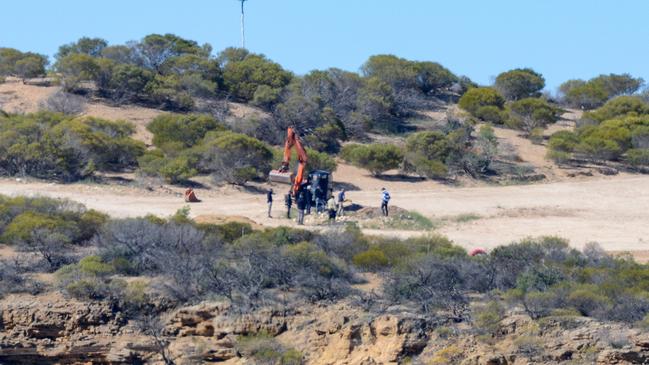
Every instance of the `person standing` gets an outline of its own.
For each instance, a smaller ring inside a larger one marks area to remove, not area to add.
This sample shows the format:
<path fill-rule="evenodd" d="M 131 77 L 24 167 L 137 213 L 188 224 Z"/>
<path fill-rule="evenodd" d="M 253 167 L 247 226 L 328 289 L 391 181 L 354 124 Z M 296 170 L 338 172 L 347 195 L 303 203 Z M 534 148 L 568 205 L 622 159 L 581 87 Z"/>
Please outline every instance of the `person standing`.
<path fill-rule="evenodd" d="M 338 195 L 338 200 L 337 215 L 342 216 L 344 216 L 344 202 L 346 197 L 345 196 L 345 189 L 341 189 L 341 190 Z"/>
<path fill-rule="evenodd" d="M 321 213 L 324 209 L 323 205 L 324 203 L 324 195 L 322 190 L 320 186 L 316 186 L 315 195 L 316 209 L 316 213 Z"/>
<path fill-rule="evenodd" d="M 268 218 L 272 218 L 271 213 L 273 201 L 273 195 L 274 193 L 272 188 L 267 192 L 267 196 L 268 214 Z"/>
<path fill-rule="evenodd" d="M 305 193 L 302 189 L 297 195 L 296 198 L 296 202 L 298 213 L 297 221 L 298 225 L 303 225 L 304 223 L 304 216 L 306 204 L 306 200 Z"/>
<path fill-rule="evenodd" d="M 313 196 L 311 189 L 311 185 L 307 185 L 307 186 L 304 193 L 305 194 L 306 214 L 309 215 L 311 214 L 311 208 L 312 204 Z"/>
<path fill-rule="evenodd" d="M 291 191 L 289 190 L 288 194 L 285 195 L 285 205 L 287 209 L 287 218 L 289 219 L 291 218 L 290 215 L 292 204 L 292 200 Z"/>
<path fill-rule="evenodd" d="M 382 194 L 381 195 L 381 210 L 384 216 L 387 217 L 388 215 L 388 204 L 391 197 L 389 193 L 384 186 L 381 190 Z"/>
<path fill-rule="evenodd" d="M 336 214 L 336 206 L 334 197 L 332 195 L 327 202 L 327 207 L 329 218 L 329 222 L 335 222 Z"/>

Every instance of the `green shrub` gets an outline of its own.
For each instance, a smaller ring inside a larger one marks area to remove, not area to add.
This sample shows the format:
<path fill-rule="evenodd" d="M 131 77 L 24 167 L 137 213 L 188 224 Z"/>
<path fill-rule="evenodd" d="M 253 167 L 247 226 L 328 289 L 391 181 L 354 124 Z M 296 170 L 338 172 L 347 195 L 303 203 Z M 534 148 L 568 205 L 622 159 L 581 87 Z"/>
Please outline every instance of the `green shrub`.
<path fill-rule="evenodd" d="M 263 364 L 294 365 L 299 365 L 303 363 L 303 354 L 294 349 L 286 349 L 276 340 L 270 335 L 262 332 L 252 335 L 240 336 L 237 341 L 237 347 L 238 351 L 245 356 L 255 359 L 256 363 Z"/>
<path fill-rule="evenodd" d="M 155 117 L 147 127 L 148 130 L 153 133 L 153 142 L 157 147 L 161 147 L 171 142 L 179 143 L 185 148 L 192 147 L 204 138 L 207 132 L 214 130 L 225 130 L 222 124 L 210 116 L 193 114 L 189 115 L 171 114 L 165 114 Z"/>
<path fill-rule="evenodd" d="M 61 75 L 61 80 L 63 87 L 66 91 L 77 91 L 80 87 L 80 83 L 84 81 L 93 81 L 97 76 L 99 71 L 99 67 L 96 62 L 95 58 L 89 55 L 81 53 L 71 53 L 59 59 L 56 64 L 56 69 Z"/>
<path fill-rule="evenodd" d="M 627 150 L 625 160 L 630 164 L 634 166 L 649 166 L 649 149 L 644 148 L 642 149 L 631 149 Z"/>
<path fill-rule="evenodd" d="M 315 129 L 312 134 L 308 135 L 305 139 L 309 146 L 318 151 L 332 154 L 339 153 L 341 146 L 340 141 L 346 139 L 346 134 L 341 123 L 328 123 Z"/>
<path fill-rule="evenodd" d="M 96 170 L 105 171 L 118 171 L 135 167 L 139 156 L 144 153 L 144 143 L 129 138 L 134 128 L 126 122 L 112 122 L 96 118 L 72 118 L 61 114 L 41 112 L 34 114 L 9 116 L 4 118 L 0 116 L 0 147 L 0 170 L 7 175 L 25 174 L 41 178 L 48 178 L 66 181 L 73 181 L 92 175 Z"/>
<path fill-rule="evenodd" d="M 241 185 L 252 179 L 263 178 L 271 168 L 270 164 L 272 160 L 273 156 L 271 149 L 265 144 L 257 139 L 240 134 L 229 132 L 215 134 L 211 132 L 206 137 L 200 147 L 201 161 L 202 169 L 212 174 L 213 178 L 218 182 L 224 182 Z"/>
<path fill-rule="evenodd" d="M 549 145 L 551 151 L 557 152 L 560 157 L 565 153 L 577 153 L 586 158 L 597 160 L 619 160 L 627 151 L 634 150 L 627 154 L 626 161 L 632 164 L 642 164 L 643 154 L 642 150 L 649 146 L 649 119 L 645 117 L 636 117 L 628 116 L 623 118 L 607 120 L 597 125 L 588 125 L 578 128 L 576 133 L 565 131 L 557 132 L 550 138 Z"/>
<path fill-rule="evenodd" d="M 357 254 L 353 257 L 352 261 L 354 265 L 364 270 L 371 271 L 377 271 L 389 265 L 389 261 L 385 254 L 380 250 L 374 248 Z"/>
<path fill-rule="evenodd" d="M 492 300 L 483 307 L 478 312 L 475 316 L 475 326 L 480 332 L 494 336 L 496 335 L 498 330 L 500 326 L 500 322 L 504 319 L 505 312 L 504 309 L 498 301 Z"/>
<path fill-rule="evenodd" d="M 122 280 L 109 278 L 115 271 L 113 266 L 102 261 L 100 257 L 96 256 L 89 256 L 84 258 L 76 264 L 67 265 L 60 268 L 55 274 L 58 285 L 69 295 L 79 299 L 88 300 L 97 300 L 109 297 L 117 298 L 122 297 L 127 284 Z"/>
<path fill-rule="evenodd" d="M 568 131 L 558 131 L 551 135 L 548 144 L 549 149 L 554 151 L 565 152 L 573 152 L 579 142 L 579 137 L 574 132 Z"/>
<path fill-rule="evenodd" d="M 508 116 L 506 111 L 496 106 L 492 105 L 488 105 L 479 107 L 472 113 L 475 117 L 483 121 L 499 125 L 505 124 L 508 120 Z"/>
<path fill-rule="evenodd" d="M 232 243 L 239 238 L 240 238 L 253 232 L 251 225 L 247 223 L 237 222 L 228 222 L 221 224 L 206 224 L 208 223 L 197 224 L 198 229 L 216 237 L 221 241 L 228 243 Z"/>
<path fill-rule="evenodd" d="M 596 285 L 583 285 L 572 289 L 567 298 L 566 297 L 567 304 L 577 310 L 581 315 L 588 316 L 592 316 L 598 313 L 605 311 L 606 307 L 610 305 L 610 300 L 605 296 L 599 293 L 599 290 Z"/>
<path fill-rule="evenodd" d="M 397 91 L 411 89 L 418 90 L 424 94 L 437 93 L 443 89 L 450 86 L 459 79 L 448 70 L 439 64 L 434 62 L 422 62 L 412 61 L 397 57 L 393 55 L 373 55 L 366 61 L 362 67 L 363 74 L 368 77 L 375 77 L 388 84 Z"/>
<path fill-rule="evenodd" d="M 529 134 L 534 128 L 543 128 L 548 124 L 556 122 L 560 117 L 562 110 L 551 105 L 545 99 L 535 98 L 526 98 L 512 102 L 509 106 L 510 116 L 506 124 L 514 128 L 523 130 Z"/>
<path fill-rule="evenodd" d="M 385 171 L 398 168 L 403 163 L 403 152 L 399 147 L 388 144 L 376 144 L 364 145 L 353 144 L 343 147 L 342 157 L 347 161 L 358 167 L 369 170 L 374 176 L 378 176 L 385 172 Z"/>
<path fill-rule="evenodd" d="M 505 104 L 505 100 L 495 89 L 489 88 L 471 88 L 459 99 L 459 106 L 477 118 L 486 117 L 494 118 L 497 113 L 495 109 L 503 110 Z M 488 121 L 502 123 L 502 120 L 485 120 Z M 488 109 L 481 109 L 485 107 L 493 107 Z"/>
<path fill-rule="evenodd" d="M 280 100 L 281 93 L 281 89 L 277 88 L 273 88 L 268 85 L 259 85 L 255 91 L 252 98 L 251 103 L 254 105 L 267 109 L 269 109 Z"/>
<path fill-rule="evenodd" d="M 313 149 L 307 148 L 306 150 L 308 157 L 308 170 L 323 170 L 333 172 L 336 170 L 337 166 L 336 160 L 331 156 L 324 152 L 319 152 Z"/>
<path fill-rule="evenodd" d="M 292 74 L 284 70 L 280 65 L 269 60 L 262 55 L 249 54 L 243 60 L 232 60 L 226 63 L 223 69 L 224 84 L 228 91 L 236 98 L 245 101 L 250 101 L 255 98 L 255 94 L 260 86 L 265 85 L 269 89 L 263 88 L 265 94 L 277 92 L 286 86 L 292 80 Z"/>
<path fill-rule="evenodd" d="M 649 105 L 639 97 L 635 96 L 621 96 L 610 100 L 600 108 L 590 112 L 584 113 L 583 119 L 591 119 L 600 122 L 616 118 L 628 116 L 637 116 L 649 114 Z"/>
<path fill-rule="evenodd" d="M 420 132 L 413 134 L 407 138 L 404 157 L 404 169 L 410 172 L 414 172 L 419 175 L 434 179 L 435 178 L 444 178 L 448 173 L 448 169 L 444 162 L 452 152 L 449 141 L 443 133 L 434 131 L 428 132 Z"/>
<path fill-rule="evenodd" d="M 0 85 L 4 80 L 4 76 L 16 76 L 23 79 L 40 76 L 45 74 L 45 68 L 48 63 L 47 57 L 43 55 L 27 52 L 24 53 L 18 50 L 10 48 L 0 48 L 0 79 L 1 77 Z"/>

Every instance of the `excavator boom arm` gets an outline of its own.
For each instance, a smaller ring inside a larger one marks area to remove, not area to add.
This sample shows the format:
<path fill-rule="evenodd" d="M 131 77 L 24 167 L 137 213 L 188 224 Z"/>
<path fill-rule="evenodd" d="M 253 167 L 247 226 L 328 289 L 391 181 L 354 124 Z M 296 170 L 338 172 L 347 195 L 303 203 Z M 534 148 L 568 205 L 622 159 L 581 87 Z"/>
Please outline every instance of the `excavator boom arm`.
<path fill-rule="evenodd" d="M 277 171 L 271 171 L 270 177 L 272 182 L 274 177 L 279 176 L 283 176 L 275 181 L 284 181 L 286 173 L 290 175 L 290 164 L 292 148 L 295 147 L 299 164 L 296 176 L 293 180 L 293 185 L 292 190 L 293 194 L 297 193 L 303 181 L 305 171 L 308 158 L 306 151 L 293 128 L 289 127 L 287 130 L 287 136 L 284 148 L 284 156 L 281 168 Z"/>

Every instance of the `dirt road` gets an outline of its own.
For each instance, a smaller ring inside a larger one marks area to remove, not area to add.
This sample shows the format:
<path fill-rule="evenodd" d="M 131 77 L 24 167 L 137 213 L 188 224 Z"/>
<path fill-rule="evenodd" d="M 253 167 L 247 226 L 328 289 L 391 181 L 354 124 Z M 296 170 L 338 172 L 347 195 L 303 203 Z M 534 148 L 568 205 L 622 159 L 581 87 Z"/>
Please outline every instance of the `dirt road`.
<path fill-rule="evenodd" d="M 568 238 L 575 247 L 580 247 L 589 242 L 598 241 L 605 249 L 613 251 L 649 251 L 649 176 L 635 176 L 625 175 L 582 181 L 567 181 L 544 184 L 497 187 L 477 187 L 457 188 L 447 187 L 431 182 L 382 181 L 366 176 L 352 167 L 342 165 L 336 173 L 336 180 L 356 185 L 347 197 L 364 206 L 378 206 L 380 186 L 388 187 L 393 198 L 392 203 L 406 209 L 417 211 L 435 221 L 444 222 L 437 230 L 465 247 L 492 247 L 530 236 L 555 235 Z M 11 195 L 40 195 L 68 198 L 117 217 L 141 216 L 148 213 L 167 216 L 186 205 L 180 196 L 181 188 L 149 191 L 145 189 L 127 186 L 84 184 L 65 185 L 40 182 L 27 182 L 5 179 L 0 181 L 0 193 Z M 274 209 L 275 219 L 265 218 L 265 197 L 263 192 L 253 192 L 227 187 L 218 189 L 196 189 L 203 202 L 191 205 L 191 216 L 206 214 L 235 215 L 248 217 L 261 224 L 273 226 L 291 224 L 288 220 L 281 218 L 284 208 L 279 195 Z M 368 231 L 385 235 L 409 236 L 426 232 L 388 231 Z"/>

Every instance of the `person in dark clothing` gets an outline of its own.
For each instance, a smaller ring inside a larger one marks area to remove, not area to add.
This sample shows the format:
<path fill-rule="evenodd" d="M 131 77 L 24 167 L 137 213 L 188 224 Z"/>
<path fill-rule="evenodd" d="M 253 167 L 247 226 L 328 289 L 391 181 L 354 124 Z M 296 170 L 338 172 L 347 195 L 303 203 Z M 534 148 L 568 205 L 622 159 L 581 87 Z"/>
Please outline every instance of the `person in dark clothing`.
<path fill-rule="evenodd" d="M 305 190 L 305 199 L 306 203 L 305 207 L 306 211 L 306 214 L 309 215 L 311 214 L 311 208 L 312 204 L 313 196 L 311 189 L 311 185 L 308 185 Z"/>
<path fill-rule="evenodd" d="M 389 209 L 388 208 L 388 204 L 391 197 L 390 196 L 389 192 L 384 188 L 382 188 L 381 201 L 381 210 L 384 216 L 387 217 Z"/>
<path fill-rule="evenodd" d="M 268 214 L 268 218 L 272 218 L 271 213 L 273 201 L 273 195 L 274 193 L 272 188 L 267 192 L 267 196 Z"/>
<path fill-rule="evenodd" d="M 298 213 L 297 221 L 298 225 L 303 225 L 304 223 L 304 215 L 306 204 L 306 200 L 305 193 L 302 189 L 298 194 L 296 198 L 296 202 Z"/>
<path fill-rule="evenodd" d="M 325 203 L 324 198 L 324 193 L 319 185 L 318 187 L 317 185 L 315 192 L 316 209 L 316 213 L 320 213 L 324 211 L 325 207 L 324 208 Z"/>
<path fill-rule="evenodd" d="M 288 194 L 285 195 L 285 205 L 287 209 L 287 218 L 290 219 L 290 213 L 293 201 L 292 203 L 292 200 L 291 191 L 289 191 Z"/>

